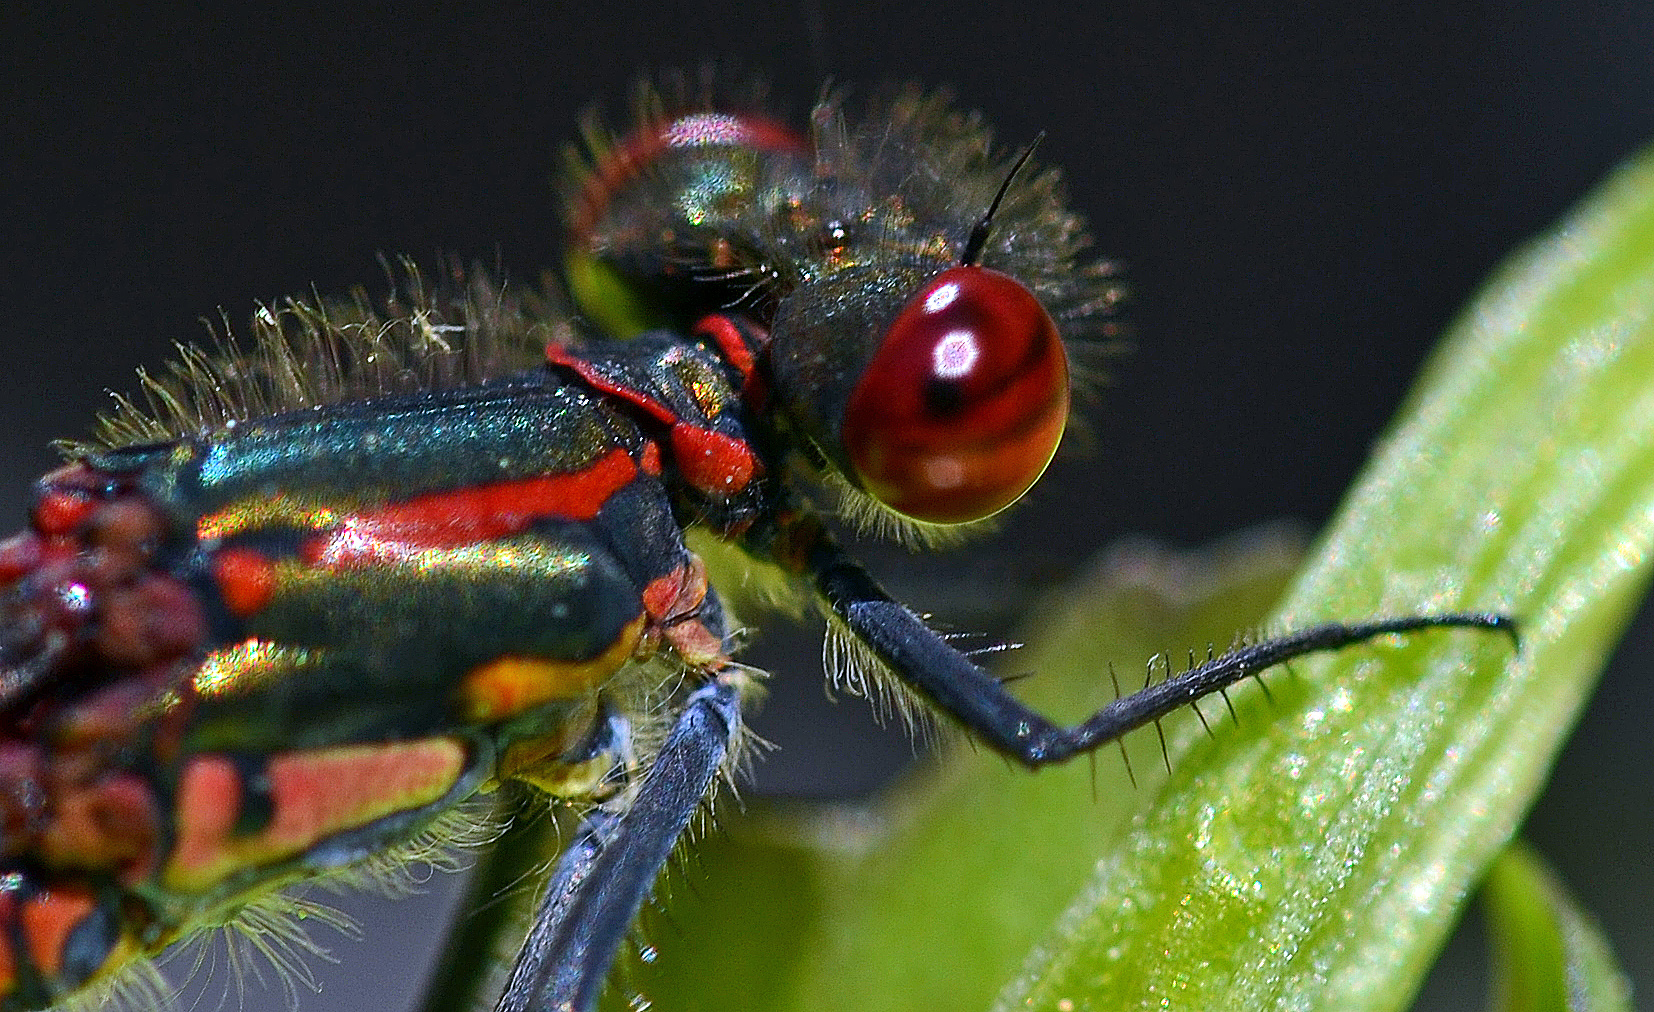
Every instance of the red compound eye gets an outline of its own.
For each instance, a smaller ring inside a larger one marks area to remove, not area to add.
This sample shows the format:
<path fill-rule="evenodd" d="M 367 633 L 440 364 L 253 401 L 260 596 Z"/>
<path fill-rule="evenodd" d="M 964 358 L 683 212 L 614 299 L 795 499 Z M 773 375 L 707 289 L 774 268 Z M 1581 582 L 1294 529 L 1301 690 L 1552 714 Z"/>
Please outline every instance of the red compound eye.
<path fill-rule="evenodd" d="M 850 397 L 841 429 L 843 444 L 865 490 L 892 508 L 917 520 L 942 524 L 961 523 L 986 518 L 1014 502 L 1038 479 L 1054 453 L 1065 424 L 1069 400 L 1066 356 L 1053 321 L 1029 290 L 1009 276 L 973 265 L 950 268 L 928 283 L 898 314 Z"/>

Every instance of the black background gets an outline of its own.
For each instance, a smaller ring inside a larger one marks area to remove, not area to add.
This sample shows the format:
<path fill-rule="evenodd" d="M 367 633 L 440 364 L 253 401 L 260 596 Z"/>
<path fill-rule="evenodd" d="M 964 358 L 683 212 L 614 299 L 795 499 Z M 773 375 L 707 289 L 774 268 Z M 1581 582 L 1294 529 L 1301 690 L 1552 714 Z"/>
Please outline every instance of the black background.
<path fill-rule="evenodd" d="M 416 11 L 324 8 L 218 22 L 60 14 L 51 23 L 0 13 L 0 311 L 0 508 L 20 522 L 29 479 L 54 463 L 47 439 L 82 432 L 107 388 L 131 390 L 134 365 L 159 363 L 221 306 L 240 322 L 255 300 L 380 282 L 376 253 L 452 253 L 499 262 L 526 278 L 558 256 L 550 178 L 583 108 L 600 99 L 617 113 L 640 71 L 718 58 L 769 77 L 782 103 L 801 116 L 821 81 L 947 83 L 1015 146 L 1046 130 L 1041 160 L 1060 165 L 1104 252 L 1129 265 L 1135 351 L 1118 363 L 1086 453 L 1067 455 L 998 542 L 976 550 L 989 567 L 1039 573 L 1124 535 L 1145 533 L 1183 547 L 1284 516 L 1313 529 L 1327 517 L 1439 332 L 1495 262 L 1553 220 L 1614 164 L 1654 135 L 1654 7 L 1536 3 L 1511 12 L 1473 4 L 1380 18 L 1355 5 L 1316 5 L 1236 16 L 1224 6 L 1032 2 L 1013 5 L 882 6 L 876 10 L 623 4 Z M 1628 641 L 1528 831 L 1604 921 L 1634 977 L 1654 985 L 1645 686 L 1652 657 L 1646 619 Z M 818 701 L 812 640 L 797 654 L 779 633 L 757 657 L 788 675 L 759 728 L 786 748 L 761 773 L 768 789 L 807 796 L 866 789 L 875 774 L 845 763 L 843 747 L 811 747 L 811 725 L 866 723 L 856 703 L 798 719 L 787 697 Z M 433 908 L 407 902 L 369 931 L 378 948 L 340 946 L 344 964 L 303 1008 L 394 1008 L 419 975 L 397 926 L 429 934 Z M 876 565 L 922 607 L 946 611 L 921 588 L 949 565 L 880 555 Z M 1429 993 L 1444 1005 L 1474 1000 L 1479 951 Z M 253 990 L 247 1007 L 281 1002 Z"/>

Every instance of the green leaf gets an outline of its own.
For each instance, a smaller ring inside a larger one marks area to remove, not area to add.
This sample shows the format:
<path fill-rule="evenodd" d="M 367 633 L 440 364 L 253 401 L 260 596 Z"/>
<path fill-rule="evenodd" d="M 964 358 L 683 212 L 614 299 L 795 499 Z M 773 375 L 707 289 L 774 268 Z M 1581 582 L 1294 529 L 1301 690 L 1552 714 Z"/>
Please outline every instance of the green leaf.
<path fill-rule="evenodd" d="M 1629 984 L 1617 967 L 1608 945 L 1594 921 L 1577 906 L 1560 881 L 1537 854 L 1519 842 L 1507 848 L 1494 863 L 1482 890 L 1494 955 L 1495 999 L 1490 1007 L 1500 1012 L 1630 1012 Z"/>
<path fill-rule="evenodd" d="M 692 899 L 674 905 L 659 959 L 634 980 L 662 1009 L 974 1009 L 1085 1009 L 1405 1008 L 1469 892 L 1514 831 L 1648 581 L 1654 525 L 1654 154 L 1623 169 L 1552 234 L 1506 265 L 1453 329 L 1397 423 L 1267 628 L 1289 629 L 1324 620 L 1453 610 L 1508 611 L 1524 623 L 1520 654 L 1499 635 L 1437 630 L 1300 662 L 1267 678 L 1272 700 L 1252 688 L 1231 692 L 1238 720 L 1224 723 L 1221 700 L 1206 708 L 1211 734 L 1189 713 L 1167 721 L 1171 777 L 1154 771 L 1160 753 L 1151 732 L 1133 736 L 1135 789 L 1118 760 L 1098 763 L 1094 800 L 1085 763 L 1030 776 L 985 753 L 963 753 L 906 786 L 881 812 L 756 819 L 708 842 Z M 1107 662 L 1140 679 L 1147 653 L 1228 640 L 1257 613 L 1202 584 L 1201 566 L 1159 561 L 1134 585 L 1124 564 L 1049 620 L 1017 691 L 1052 714 L 1078 717 L 1110 698 Z M 1226 577 L 1254 596 L 1268 583 L 1254 560 Z"/>
<path fill-rule="evenodd" d="M 1550 236 L 1506 266 L 1460 320 L 1275 620 L 1287 627 L 1336 616 L 1465 609 L 1503 610 L 1522 618 L 1525 637 L 1519 658 L 1491 637 L 1459 634 L 1417 636 L 1397 650 L 1351 651 L 1298 666 L 1304 691 L 1260 724 L 1182 749 L 1172 782 L 1135 821 L 1001 1007 L 1133 1007 L 1398 1009 L 1406 1005 L 1454 920 L 1456 909 L 1523 816 L 1648 581 L 1654 508 L 1654 157 L 1647 154 L 1620 171 Z"/>

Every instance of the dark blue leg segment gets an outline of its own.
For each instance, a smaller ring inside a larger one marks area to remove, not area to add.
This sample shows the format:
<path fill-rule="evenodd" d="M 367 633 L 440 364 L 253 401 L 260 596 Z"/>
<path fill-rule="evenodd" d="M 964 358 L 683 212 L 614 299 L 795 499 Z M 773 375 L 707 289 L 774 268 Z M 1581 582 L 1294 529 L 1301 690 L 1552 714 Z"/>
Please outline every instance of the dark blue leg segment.
<path fill-rule="evenodd" d="M 866 571 L 823 534 L 810 545 L 809 560 L 816 588 L 830 609 L 885 662 L 893 674 L 951 715 L 991 748 L 1031 768 L 1065 760 L 1094 748 L 1250 676 L 1303 655 L 1340 649 L 1384 635 L 1442 628 L 1464 628 L 1502 632 L 1516 640 L 1516 622 L 1499 614 L 1439 614 L 1321 625 L 1231 651 L 1113 702 L 1077 726 L 1062 728 L 1016 699 L 991 673 L 979 667 L 928 628 L 911 610 L 890 598 Z"/>
<path fill-rule="evenodd" d="M 589 816 L 561 858 L 495 1012 L 588 1012 L 594 1005 L 618 950 L 676 843 L 715 779 L 741 726 L 740 701 L 735 686 L 719 680 L 694 690 L 626 812 L 617 814 L 599 809 Z"/>

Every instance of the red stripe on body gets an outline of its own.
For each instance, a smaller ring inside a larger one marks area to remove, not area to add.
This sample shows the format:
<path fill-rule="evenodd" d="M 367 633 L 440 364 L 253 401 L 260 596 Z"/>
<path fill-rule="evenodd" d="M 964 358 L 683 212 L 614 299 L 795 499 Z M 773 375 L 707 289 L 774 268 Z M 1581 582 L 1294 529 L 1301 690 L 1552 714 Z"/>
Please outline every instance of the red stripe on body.
<path fill-rule="evenodd" d="M 750 446 L 745 442 L 710 429 L 679 423 L 671 428 L 670 437 L 675 461 L 681 474 L 695 488 L 720 497 L 729 497 L 743 489 L 752 479 L 759 466 Z"/>
<path fill-rule="evenodd" d="M 727 315 L 713 314 L 701 318 L 690 328 L 694 335 L 703 336 L 712 341 L 722 355 L 741 375 L 744 388 L 752 379 L 755 367 L 755 361 L 752 353 L 739 329 Z"/>
<path fill-rule="evenodd" d="M 520 533 L 535 521 L 547 518 L 591 520 L 608 499 L 637 476 L 639 468 L 625 449 L 616 448 L 579 472 L 489 484 L 422 496 L 347 517 L 338 527 L 306 543 L 299 554 L 310 565 L 341 569 L 407 558 L 427 550 L 463 547 Z"/>
<path fill-rule="evenodd" d="M 718 497 L 729 497 L 743 490 L 760 468 L 755 455 L 745 441 L 708 428 L 687 423 L 666 405 L 635 389 L 620 384 L 560 344 L 552 343 L 545 348 L 548 364 L 568 368 L 597 391 L 616 397 L 642 409 L 661 424 L 668 426 L 674 461 L 680 473 L 693 487 Z"/>
<path fill-rule="evenodd" d="M 567 368 L 571 370 L 595 390 L 613 396 L 644 410 L 657 421 L 668 426 L 678 424 L 680 419 L 669 407 L 635 389 L 618 383 L 594 367 L 592 363 L 571 352 L 561 344 L 552 343 L 547 345 L 545 353 L 548 364 Z"/>
<path fill-rule="evenodd" d="M 271 813 L 268 823 L 255 832 L 239 836 L 234 829 L 245 798 L 241 774 L 229 759 L 208 754 L 188 761 L 180 778 L 176 812 L 177 841 L 162 879 L 166 887 L 186 892 L 202 892 L 232 873 L 293 858 L 336 833 L 366 826 L 386 816 L 423 807 L 444 797 L 464 772 L 467 751 L 456 739 L 431 738 L 371 745 L 353 745 L 294 752 L 270 757 L 265 767 Z"/>

